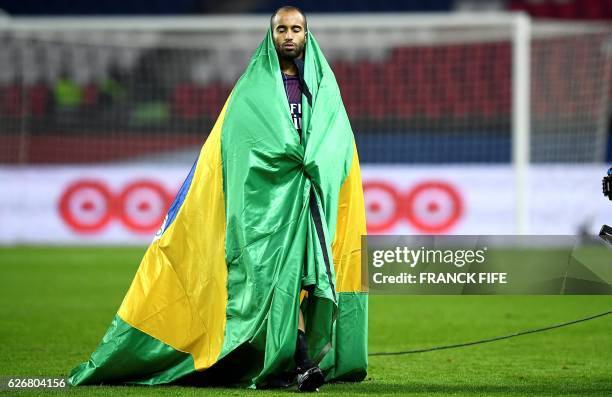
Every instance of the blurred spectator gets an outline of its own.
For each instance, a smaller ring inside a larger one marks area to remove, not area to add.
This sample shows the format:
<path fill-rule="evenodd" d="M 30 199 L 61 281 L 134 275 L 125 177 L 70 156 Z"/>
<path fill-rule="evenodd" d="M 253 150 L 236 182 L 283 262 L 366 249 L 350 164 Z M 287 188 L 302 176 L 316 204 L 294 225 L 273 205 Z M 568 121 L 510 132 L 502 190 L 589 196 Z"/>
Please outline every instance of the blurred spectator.
<path fill-rule="evenodd" d="M 63 70 L 53 86 L 53 96 L 56 110 L 61 111 L 72 111 L 80 107 L 83 99 L 83 91 L 79 84 L 73 79 L 72 79 L 67 71 Z"/>
<path fill-rule="evenodd" d="M 127 97 L 127 91 L 125 84 L 126 77 L 122 71 L 115 65 L 109 69 L 108 74 L 101 83 L 99 87 L 100 102 L 104 105 L 109 105 L 121 103 L 125 101 Z"/>

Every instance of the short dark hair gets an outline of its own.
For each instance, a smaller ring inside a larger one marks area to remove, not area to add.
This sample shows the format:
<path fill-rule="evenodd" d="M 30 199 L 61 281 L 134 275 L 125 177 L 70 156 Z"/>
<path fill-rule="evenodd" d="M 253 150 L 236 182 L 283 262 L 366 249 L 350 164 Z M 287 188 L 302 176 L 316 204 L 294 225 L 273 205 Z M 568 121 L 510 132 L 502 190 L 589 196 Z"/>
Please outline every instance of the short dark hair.
<path fill-rule="evenodd" d="M 306 31 L 308 30 L 307 25 L 307 20 L 305 15 L 303 11 L 299 8 L 294 6 L 286 5 L 278 8 L 274 11 L 270 18 L 270 25 L 271 31 L 273 28 L 273 19 L 279 12 L 284 11 L 296 11 L 300 13 L 303 17 L 305 26 L 304 25 L 304 30 Z"/>

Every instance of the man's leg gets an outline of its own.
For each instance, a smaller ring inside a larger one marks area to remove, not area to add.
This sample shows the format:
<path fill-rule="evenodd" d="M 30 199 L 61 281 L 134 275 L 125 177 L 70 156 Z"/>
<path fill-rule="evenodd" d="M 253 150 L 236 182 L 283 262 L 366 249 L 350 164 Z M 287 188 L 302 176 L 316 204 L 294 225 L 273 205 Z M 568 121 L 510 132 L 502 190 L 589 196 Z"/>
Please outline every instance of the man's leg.
<path fill-rule="evenodd" d="M 308 349 L 307 338 L 305 332 L 305 328 L 303 314 L 301 309 L 299 313 L 298 327 L 298 331 L 296 348 L 295 357 L 296 365 L 302 369 L 305 370 L 312 368 L 314 365 L 308 354 Z"/>
<path fill-rule="evenodd" d="M 302 311 L 300 309 L 298 324 L 298 331 L 296 347 L 295 359 L 297 367 L 297 374 L 298 389 L 301 391 L 316 391 L 324 382 L 324 377 L 319 367 L 314 363 L 313 363 L 308 354 L 308 346 L 306 337 L 304 320 Z"/>
<path fill-rule="evenodd" d="M 303 314 L 300 308 L 299 315 L 298 326 L 298 330 L 305 332 L 305 327 Z"/>

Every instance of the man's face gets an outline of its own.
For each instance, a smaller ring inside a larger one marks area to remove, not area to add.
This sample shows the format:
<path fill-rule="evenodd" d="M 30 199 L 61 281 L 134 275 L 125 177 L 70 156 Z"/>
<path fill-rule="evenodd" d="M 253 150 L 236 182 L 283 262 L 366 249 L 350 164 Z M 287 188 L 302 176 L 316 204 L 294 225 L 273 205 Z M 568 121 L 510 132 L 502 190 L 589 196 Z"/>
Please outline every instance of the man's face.
<path fill-rule="evenodd" d="M 291 60 L 297 58 L 302 58 L 306 39 L 305 22 L 303 16 L 298 12 L 293 10 L 291 11 L 281 11 L 274 16 L 272 26 L 272 32 L 276 50 L 279 57 Z"/>

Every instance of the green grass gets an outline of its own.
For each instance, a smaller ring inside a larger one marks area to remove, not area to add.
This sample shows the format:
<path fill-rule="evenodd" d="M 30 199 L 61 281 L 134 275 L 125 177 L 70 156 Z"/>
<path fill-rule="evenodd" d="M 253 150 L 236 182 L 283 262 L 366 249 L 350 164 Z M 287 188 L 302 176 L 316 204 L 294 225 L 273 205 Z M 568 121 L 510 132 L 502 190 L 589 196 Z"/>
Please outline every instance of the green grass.
<path fill-rule="evenodd" d="M 128 288 L 145 248 L 2 248 L 0 255 L 0 376 L 66 376 L 70 369 L 87 358 L 102 337 Z M 551 331 L 471 347 L 403 356 L 371 357 L 367 380 L 361 383 L 324 385 L 319 395 L 363 395 L 384 394 L 433 396 L 555 396 L 566 395 L 587 396 L 612 395 L 612 315 L 594 320 Z M 371 352 L 399 350 L 462 342 L 570 320 L 612 309 L 612 296 L 371 296 L 370 300 L 369 325 L 369 348 Z M 66 394 L 87 396 L 160 395 L 184 396 L 199 395 L 287 395 L 295 390 L 261 391 L 226 388 L 167 387 L 78 387 L 65 390 Z M 52 391 L 18 391 L 14 395 L 60 395 Z"/>

